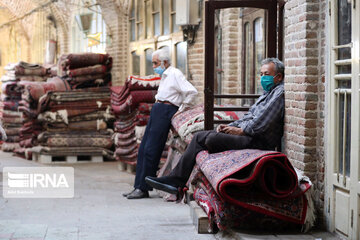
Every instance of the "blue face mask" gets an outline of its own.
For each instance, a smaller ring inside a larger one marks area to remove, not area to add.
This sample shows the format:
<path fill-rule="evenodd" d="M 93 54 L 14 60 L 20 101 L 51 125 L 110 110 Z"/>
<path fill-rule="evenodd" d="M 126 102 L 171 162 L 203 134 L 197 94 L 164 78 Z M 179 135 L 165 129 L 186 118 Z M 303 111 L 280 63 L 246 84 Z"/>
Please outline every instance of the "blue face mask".
<path fill-rule="evenodd" d="M 261 84 L 262 86 L 265 91 L 270 91 L 271 88 L 275 85 L 274 81 L 274 77 L 278 75 L 273 76 L 269 75 L 264 75 L 262 76 L 261 77 Z"/>
<path fill-rule="evenodd" d="M 155 68 L 154 67 L 154 72 L 160 75 L 162 75 L 165 70 L 165 68 L 163 67 L 160 66 L 162 65 L 159 66 Z"/>

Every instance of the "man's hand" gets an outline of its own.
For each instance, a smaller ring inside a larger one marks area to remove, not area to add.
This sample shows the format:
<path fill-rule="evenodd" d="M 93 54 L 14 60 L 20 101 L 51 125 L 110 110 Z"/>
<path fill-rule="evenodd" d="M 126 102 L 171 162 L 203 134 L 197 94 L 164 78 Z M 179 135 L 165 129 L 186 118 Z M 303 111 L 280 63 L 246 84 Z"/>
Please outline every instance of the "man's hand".
<path fill-rule="evenodd" d="M 217 132 L 223 132 L 223 128 L 227 126 L 228 125 L 222 124 L 218 125 L 218 127 L 216 129 Z"/>
<path fill-rule="evenodd" d="M 245 135 L 242 129 L 237 127 L 230 126 L 223 124 L 221 124 L 217 127 L 216 131 L 218 132 L 222 132 L 227 134 L 238 135 Z"/>

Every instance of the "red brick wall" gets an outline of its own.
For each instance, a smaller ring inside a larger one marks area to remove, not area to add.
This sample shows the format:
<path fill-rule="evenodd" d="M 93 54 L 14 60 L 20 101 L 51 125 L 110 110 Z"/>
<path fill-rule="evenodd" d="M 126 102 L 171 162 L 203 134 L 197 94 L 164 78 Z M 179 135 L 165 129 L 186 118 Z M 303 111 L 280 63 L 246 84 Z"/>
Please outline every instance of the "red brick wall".
<path fill-rule="evenodd" d="M 325 1 L 317 2 L 309 0 L 289 0 L 285 6 L 285 37 L 284 41 L 285 45 L 284 51 L 285 55 L 285 95 L 286 101 L 285 134 L 284 138 L 285 148 L 284 150 L 294 166 L 304 171 L 306 175 L 310 177 L 314 184 L 316 205 L 318 209 L 322 209 L 324 198 L 323 194 L 324 188 L 324 143 L 323 139 L 324 125 L 324 116 L 323 112 L 324 106 L 324 60 L 325 36 L 323 31 L 325 22 Z"/>
<path fill-rule="evenodd" d="M 195 86 L 199 93 L 197 99 L 197 103 L 203 103 L 204 92 L 204 50 L 204 16 L 201 22 L 195 39 L 195 43 L 191 45 L 188 44 L 188 68 L 189 74 L 188 80 Z"/>
<path fill-rule="evenodd" d="M 222 79 L 222 94 L 239 94 L 240 92 L 239 86 L 240 80 L 240 73 L 239 69 L 240 64 L 239 53 L 241 34 L 239 30 L 240 21 L 239 17 L 240 9 L 238 8 L 233 8 L 229 9 L 225 9 L 221 11 L 222 40 L 222 67 L 224 71 Z M 235 104 L 235 101 L 230 99 L 224 99 L 221 103 L 230 103 Z"/>

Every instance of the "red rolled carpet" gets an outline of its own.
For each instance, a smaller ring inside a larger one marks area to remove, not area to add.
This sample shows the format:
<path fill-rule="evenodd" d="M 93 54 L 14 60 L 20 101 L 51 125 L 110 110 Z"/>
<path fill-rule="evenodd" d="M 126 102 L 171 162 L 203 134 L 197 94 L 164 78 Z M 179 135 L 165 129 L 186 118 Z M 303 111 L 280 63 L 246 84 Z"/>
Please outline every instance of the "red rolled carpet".
<path fill-rule="evenodd" d="M 199 168 L 209 182 L 216 193 L 222 200 L 233 205 L 241 207 L 267 215 L 299 224 L 303 224 L 305 220 L 307 207 L 307 201 L 304 194 L 312 185 L 307 182 L 302 182 L 298 183 L 298 177 L 295 170 L 287 158 L 283 153 L 272 151 L 265 151 L 253 149 L 246 149 L 244 150 L 234 150 L 211 154 L 206 151 L 200 152 L 197 156 L 196 161 Z"/>

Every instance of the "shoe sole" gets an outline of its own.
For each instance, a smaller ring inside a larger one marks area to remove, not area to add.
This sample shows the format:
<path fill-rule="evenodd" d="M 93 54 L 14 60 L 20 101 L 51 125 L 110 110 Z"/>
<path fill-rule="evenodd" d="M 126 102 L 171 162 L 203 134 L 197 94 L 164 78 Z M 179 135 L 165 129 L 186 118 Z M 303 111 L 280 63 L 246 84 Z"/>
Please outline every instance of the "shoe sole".
<path fill-rule="evenodd" d="M 160 183 L 151 179 L 145 179 L 146 183 L 152 187 L 159 190 L 173 194 L 177 194 L 178 193 L 178 189 L 170 185 L 162 183 Z"/>
<path fill-rule="evenodd" d="M 125 193 L 122 194 L 123 197 L 126 197 L 133 193 L 135 190 L 134 188 L 131 192 Z"/>
<path fill-rule="evenodd" d="M 149 196 L 142 196 L 138 197 L 127 197 L 127 199 L 133 200 L 134 199 L 138 199 L 149 198 Z"/>

